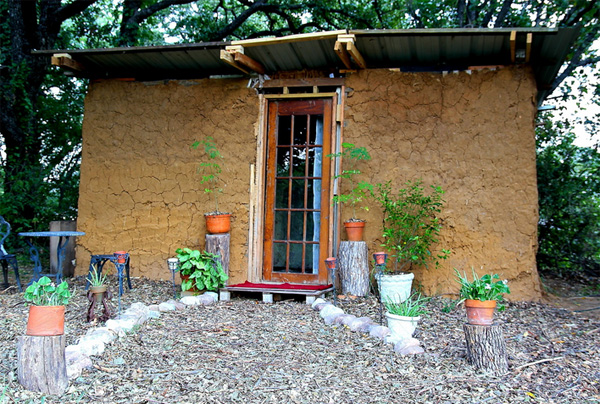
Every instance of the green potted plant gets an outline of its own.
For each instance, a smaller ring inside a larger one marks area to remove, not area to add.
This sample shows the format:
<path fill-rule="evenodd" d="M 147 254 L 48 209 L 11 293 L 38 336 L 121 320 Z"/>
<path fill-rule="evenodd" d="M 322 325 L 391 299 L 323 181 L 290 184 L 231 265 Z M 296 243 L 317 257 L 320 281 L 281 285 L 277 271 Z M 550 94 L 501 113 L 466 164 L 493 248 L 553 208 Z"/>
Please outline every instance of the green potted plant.
<path fill-rule="evenodd" d="M 215 210 L 204 214 L 206 221 L 206 229 L 208 233 L 213 234 L 229 233 L 231 226 L 231 214 L 227 212 L 221 212 L 219 209 L 219 195 L 223 193 L 223 189 L 226 184 L 220 177 L 222 170 L 221 162 L 223 157 L 214 142 L 213 138 L 210 136 L 203 140 L 194 142 L 191 147 L 196 150 L 201 144 L 208 159 L 200 163 L 198 167 L 198 171 L 202 176 L 200 183 L 204 188 L 204 193 L 208 195 L 213 194 L 215 202 Z"/>
<path fill-rule="evenodd" d="M 24 294 L 24 300 L 30 303 L 26 334 L 32 336 L 52 336 L 64 334 L 64 325 L 65 305 L 68 304 L 71 294 L 68 288 L 66 280 L 57 285 L 53 282 L 46 275 L 29 285 Z"/>
<path fill-rule="evenodd" d="M 183 292 L 198 293 L 203 290 L 216 291 L 224 285 L 228 278 L 227 274 L 224 272 L 219 255 L 213 254 L 205 251 L 193 250 L 186 248 L 177 248 L 176 253 L 180 263 L 179 270 L 182 281 L 181 287 Z"/>
<path fill-rule="evenodd" d="M 499 274 L 485 274 L 480 278 L 472 268 L 473 281 L 469 281 L 465 272 L 461 275 L 458 270 L 455 269 L 457 280 L 460 285 L 460 289 L 459 293 L 462 300 L 464 300 L 468 323 L 475 325 L 491 325 L 493 321 L 494 312 L 497 307 L 499 311 L 504 310 L 505 306 L 497 303 L 503 301 L 503 295 L 510 293 L 507 280 L 500 280 Z"/>
<path fill-rule="evenodd" d="M 327 155 L 327 157 L 333 158 L 342 159 L 346 168 L 342 170 L 340 174 L 334 176 L 334 179 L 344 179 L 348 180 L 348 191 L 344 193 L 340 192 L 333 197 L 333 202 L 337 204 L 349 205 L 352 209 L 352 217 L 344 222 L 349 241 L 362 241 L 362 236 L 365 224 L 365 220 L 357 218 L 356 213 L 357 205 L 364 201 L 369 192 L 373 188 L 370 184 L 364 181 L 356 183 L 356 176 L 362 173 L 356 167 L 357 163 L 362 160 L 369 161 L 371 157 L 368 151 L 365 147 L 357 147 L 355 144 L 343 142 L 342 145 L 342 152 Z M 368 211 L 368 206 L 361 206 L 360 208 Z"/>
<path fill-rule="evenodd" d="M 102 303 L 103 297 L 107 290 L 106 279 L 107 281 L 107 274 L 103 274 L 99 272 L 96 265 L 92 265 L 92 271 L 90 271 L 90 275 L 87 280 L 90 285 L 90 293 L 92 293 L 97 303 L 100 304 Z"/>
<path fill-rule="evenodd" d="M 402 301 L 410 295 L 414 274 L 409 271 L 415 266 L 427 266 L 432 262 L 437 267 L 441 259 L 445 259 L 451 254 L 449 250 L 443 249 L 438 253 L 433 252 L 433 247 L 438 241 L 439 234 L 442 226 L 438 216 L 443 206 L 443 190 L 438 186 L 431 186 L 429 194 L 425 192 L 421 179 L 405 182 L 406 186 L 393 193 L 391 181 L 374 185 L 370 195 L 381 205 L 383 214 L 383 241 L 382 246 L 390 253 L 392 260 L 391 264 L 383 267 L 383 274 L 378 276 L 379 290 L 382 300 L 389 300 Z"/>
<path fill-rule="evenodd" d="M 391 334 L 387 342 L 396 342 L 403 339 L 411 338 L 422 315 L 427 313 L 426 306 L 429 298 L 423 297 L 421 294 L 415 293 L 400 302 L 393 300 L 385 300 L 384 304 L 387 310 L 385 314 Z"/>

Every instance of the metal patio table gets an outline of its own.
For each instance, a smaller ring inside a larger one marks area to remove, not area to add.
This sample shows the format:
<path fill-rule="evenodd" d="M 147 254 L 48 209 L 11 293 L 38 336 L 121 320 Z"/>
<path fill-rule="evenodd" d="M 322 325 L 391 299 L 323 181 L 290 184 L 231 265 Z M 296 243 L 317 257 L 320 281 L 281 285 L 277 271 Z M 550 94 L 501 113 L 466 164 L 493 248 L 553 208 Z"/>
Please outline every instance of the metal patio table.
<path fill-rule="evenodd" d="M 30 258 L 34 264 L 33 274 L 33 278 L 29 284 L 30 284 L 38 280 L 43 276 L 54 277 L 57 284 L 62 282 L 62 266 L 65 256 L 65 249 L 70 237 L 83 236 L 85 232 L 69 231 L 44 231 L 40 232 L 21 232 L 17 235 L 24 237 L 26 242 L 29 246 Z M 57 266 L 56 273 L 43 273 L 42 265 L 40 260 L 39 249 L 33 244 L 32 239 L 39 237 L 59 237 L 57 248 Z"/>

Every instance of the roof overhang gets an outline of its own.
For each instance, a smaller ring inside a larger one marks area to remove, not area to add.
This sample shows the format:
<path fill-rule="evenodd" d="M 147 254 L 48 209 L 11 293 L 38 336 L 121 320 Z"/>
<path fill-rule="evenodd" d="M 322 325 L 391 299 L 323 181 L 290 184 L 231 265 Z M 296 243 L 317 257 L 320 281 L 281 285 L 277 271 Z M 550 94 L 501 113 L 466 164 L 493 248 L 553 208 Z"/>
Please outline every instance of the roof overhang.
<path fill-rule="evenodd" d="M 132 78 L 137 80 L 192 79 L 216 76 L 266 74 L 285 71 L 318 70 L 341 73 L 350 70 L 369 68 L 397 68 L 403 71 L 446 71 L 465 70 L 485 66 L 501 66 L 526 63 L 531 65 L 537 82 L 539 104 L 548 94 L 548 90 L 559 71 L 578 34 L 578 30 L 573 28 L 548 29 L 538 28 L 507 28 L 503 29 L 422 29 L 400 30 L 346 30 L 294 35 L 277 38 L 266 38 L 234 41 L 161 46 L 116 48 L 81 50 L 58 50 L 34 51 L 33 54 L 53 56 L 53 62 L 75 76 L 94 79 L 103 78 Z"/>

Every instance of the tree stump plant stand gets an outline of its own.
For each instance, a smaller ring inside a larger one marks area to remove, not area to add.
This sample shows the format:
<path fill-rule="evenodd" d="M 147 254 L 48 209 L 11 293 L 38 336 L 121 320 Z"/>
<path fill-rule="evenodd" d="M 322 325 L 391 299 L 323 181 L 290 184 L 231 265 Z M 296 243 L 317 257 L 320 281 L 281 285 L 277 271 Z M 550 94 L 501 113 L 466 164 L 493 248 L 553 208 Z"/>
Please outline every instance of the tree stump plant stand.
<path fill-rule="evenodd" d="M 508 370 L 508 363 L 506 350 L 506 346 L 501 327 L 496 323 L 487 326 L 479 325 L 472 325 L 467 323 L 463 325 L 466 339 L 468 361 L 478 370 L 488 371 L 498 375 L 505 374 Z"/>
<path fill-rule="evenodd" d="M 19 336 L 17 342 L 18 376 L 19 383 L 28 390 L 46 394 L 59 395 L 63 394 L 68 386 L 68 380 L 66 367 L 65 352 L 66 339 L 64 334 L 55 336 Z"/>
<path fill-rule="evenodd" d="M 366 242 L 362 241 L 341 241 L 338 256 L 338 263 L 342 289 L 342 293 L 357 296 L 366 296 L 369 291 L 369 276 L 368 251 Z"/>
<path fill-rule="evenodd" d="M 224 233 L 222 234 L 205 234 L 205 250 L 210 253 L 215 254 L 220 256 L 221 264 L 225 273 L 229 276 L 230 247 L 230 233 Z"/>

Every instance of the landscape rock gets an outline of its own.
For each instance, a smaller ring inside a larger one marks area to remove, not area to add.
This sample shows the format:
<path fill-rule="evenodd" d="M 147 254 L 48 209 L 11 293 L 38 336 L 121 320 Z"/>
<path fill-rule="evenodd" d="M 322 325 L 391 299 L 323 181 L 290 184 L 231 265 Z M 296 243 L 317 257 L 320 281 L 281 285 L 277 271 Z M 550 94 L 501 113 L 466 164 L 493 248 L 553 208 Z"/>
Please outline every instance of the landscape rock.
<path fill-rule="evenodd" d="M 180 302 L 185 305 L 188 306 L 196 306 L 201 304 L 199 301 L 198 296 L 185 296 L 181 298 Z M 170 303 L 166 303 L 164 304 L 168 304 Z M 173 305 L 174 307 L 176 306 L 174 305 Z"/>
<path fill-rule="evenodd" d="M 104 352 L 105 348 L 105 343 L 100 339 L 90 335 L 86 335 L 81 337 L 78 343 L 80 353 L 89 356 L 100 355 Z"/>
<path fill-rule="evenodd" d="M 370 331 L 371 325 L 373 322 L 371 318 L 367 317 L 359 317 L 361 318 L 356 318 L 352 321 L 348 325 L 351 331 L 356 332 L 366 332 Z"/>
<path fill-rule="evenodd" d="M 88 330 L 86 334 L 88 336 L 92 336 L 106 344 L 113 342 L 117 338 L 116 334 L 106 327 L 101 327 Z"/>
<path fill-rule="evenodd" d="M 164 302 L 159 304 L 159 311 L 162 312 L 175 311 L 176 309 L 176 308 L 175 304 Z M 191 296 L 187 296 L 192 298 L 194 298 Z"/>
<path fill-rule="evenodd" d="M 349 323 L 350 323 L 356 319 L 356 316 L 348 314 L 344 314 L 339 316 L 335 319 L 335 324 L 349 325 Z"/>
<path fill-rule="evenodd" d="M 212 295 L 208 295 L 206 294 L 211 292 L 206 292 L 206 293 L 198 297 L 198 300 L 199 304 L 204 305 L 209 305 L 214 304 L 219 300 L 215 300 L 215 299 Z"/>
<path fill-rule="evenodd" d="M 204 292 L 203 296 L 211 297 L 212 298 L 214 302 L 218 302 L 219 298 L 219 297 L 218 293 L 210 291 L 206 291 L 208 292 Z"/>
<path fill-rule="evenodd" d="M 328 315 L 324 317 L 323 316 L 325 324 L 330 325 L 334 324 L 335 323 L 337 318 L 344 315 L 343 313 L 334 312 Z"/>
<path fill-rule="evenodd" d="M 403 339 L 395 343 L 394 350 L 397 351 L 403 350 L 403 349 L 411 347 L 416 347 L 420 346 L 420 342 L 418 339 L 414 338 L 406 338 L 408 339 Z"/>
<path fill-rule="evenodd" d="M 322 298 L 317 298 L 311 305 L 311 306 L 313 309 L 318 310 L 316 306 L 321 305 L 328 302 Z"/>
<path fill-rule="evenodd" d="M 333 305 L 329 304 L 322 308 L 321 312 L 320 310 L 320 315 L 323 319 L 324 318 L 331 315 L 332 314 L 344 314 L 343 310 Z"/>
<path fill-rule="evenodd" d="M 408 346 L 406 347 L 401 348 L 403 349 L 398 349 L 394 346 L 394 351 L 399 354 L 402 355 L 422 354 L 424 353 L 424 349 L 422 347 L 418 346 Z"/>
<path fill-rule="evenodd" d="M 391 334 L 391 333 L 388 327 L 379 325 L 377 326 L 372 327 L 369 333 L 370 336 L 384 340 L 387 336 Z"/>

